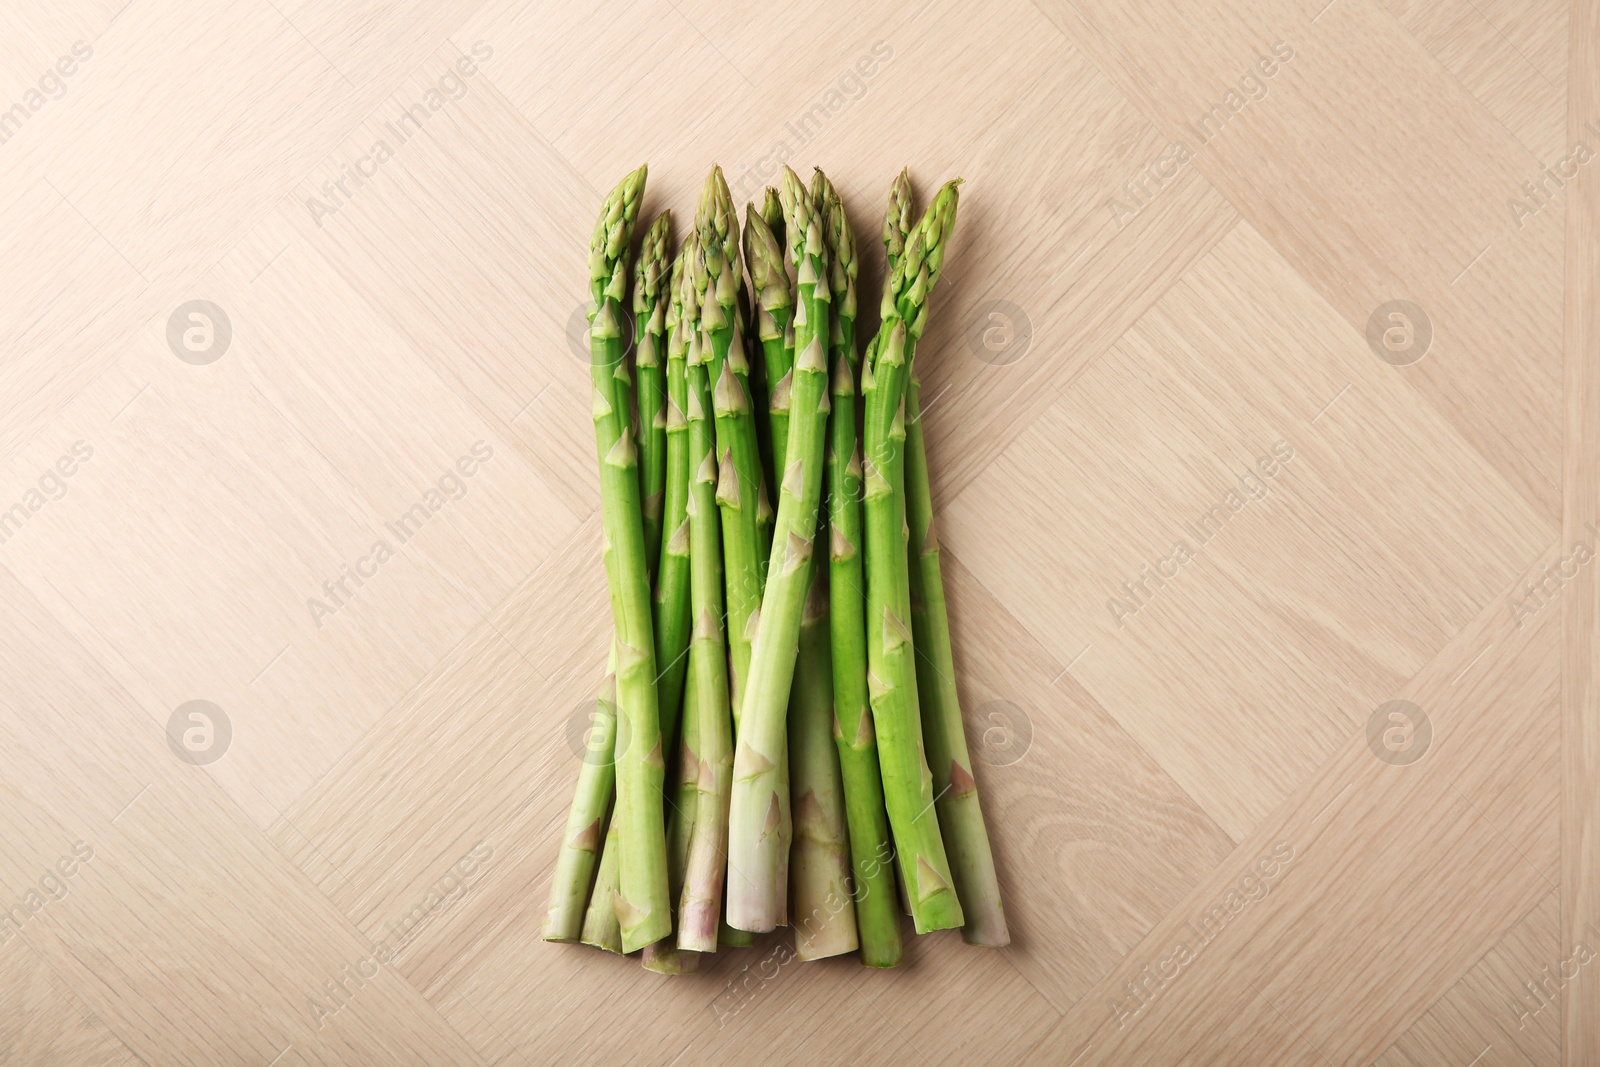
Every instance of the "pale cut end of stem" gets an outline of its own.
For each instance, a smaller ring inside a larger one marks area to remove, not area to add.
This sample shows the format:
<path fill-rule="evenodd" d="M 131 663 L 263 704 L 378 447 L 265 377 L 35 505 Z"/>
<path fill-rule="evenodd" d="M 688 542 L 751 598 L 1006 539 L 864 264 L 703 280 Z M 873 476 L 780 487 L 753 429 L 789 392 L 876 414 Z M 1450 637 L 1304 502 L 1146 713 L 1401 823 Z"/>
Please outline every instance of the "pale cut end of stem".
<path fill-rule="evenodd" d="M 720 908 L 720 902 L 697 899 L 685 900 L 680 911 L 679 949 L 688 952 L 713 952 L 717 951 Z"/>
<path fill-rule="evenodd" d="M 699 952 L 680 949 L 664 940 L 645 947 L 641 954 L 642 967 L 653 973 L 670 976 L 684 975 L 698 973 Z"/>

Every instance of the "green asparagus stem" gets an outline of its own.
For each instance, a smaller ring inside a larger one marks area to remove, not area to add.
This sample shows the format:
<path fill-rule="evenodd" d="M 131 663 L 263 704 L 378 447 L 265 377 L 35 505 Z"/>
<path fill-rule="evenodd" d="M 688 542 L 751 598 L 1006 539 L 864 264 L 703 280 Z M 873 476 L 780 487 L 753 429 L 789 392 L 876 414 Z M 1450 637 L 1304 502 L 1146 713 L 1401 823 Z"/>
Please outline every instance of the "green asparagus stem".
<path fill-rule="evenodd" d="M 669 291 L 660 295 L 666 354 L 666 412 L 663 426 L 665 441 L 662 539 L 659 570 L 654 579 L 653 630 L 658 666 L 657 688 L 663 752 L 672 752 L 677 744 L 686 673 L 690 618 L 689 575 L 689 530 L 686 510 L 689 474 L 686 426 L 683 413 L 685 400 L 685 343 L 679 321 L 682 314 L 682 291 L 688 267 L 682 251 L 674 262 Z"/>
<path fill-rule="evenodd" d="M 944 245 L 954 221 L 957 182 L 943 187 L 930 210 L 909 234 L 884 293 L 883 317 L 873 365 L 864 373 L 865 501 L 869 689 L 887 809 L 917 932 L 962 926 L 963 912 L 955 892 L 935 810 L 931 776 L 923 752 L 922 727 L 918 710 L 915 654 L 909 622 L 910 600 L 904 496 L 904 392 L 911 349 L 926 324 L 927 296 L 943 264 Z"/>
<path fill-rule="evenodd" d="M 966 742 L 959 702 L 919 401 L 919 384 L 914 369 L 907 387 L 906 500 L 911 542 L 909 573 L 916 670 L 926 751 L 935 789 L 938 820 L 965 917 L 963 939 L 970 944 L 998 948 L 1010 943 L 992 856 Z"/>
<path fill-rule="evenodd" d="M 698 803 L 699 753 L 698 702 L 697 681 L 692 675 L 686 683 L 681 744 L 675 763 L 673 791 L 668 799 L 667 826 L 667 852 L 669 891 L 675 905 L 683 886 Z M 681 950 L 675 939 L 670 937 L 646 946 L 641 955 L 642 965 L 648 970 L 668 975 L 691 973 L 697 968 L 698 954 Z M 681 914 L 678 925 L 681 931 Z"/>
<path fill-rule="evenodd" d="M 734 210 L 719 168 L 713 168 L 703 188 L 697 220 L 697 242 L 693 278 L 703 331 L 690 335 L 690 345 L 703 344 L 709 349 L 707 368 L 713 397 L 719 469 L 717 498 L 721 512 L 731 670 L 730 697 L 736 701 L 749 670 L 754 615 L 759 611 L 763 578 L 761 565 L 766 556 L 763 531 L 764 513 L 770 512 L 761 471 L 754 416 L 748 389 L 748 366 L 741 344 L 735 344 L 738 325 L 736 306 L 739 278 L 739 234 Z"/>
<path fill-rule="evenodd" d="M 895 905 L 893 854 L 868 695 L 862 519 L 862 461 L 857 426 L 859 411 L 856 383 L 862 368 L 855 341 L 858 263 L 853 234 L 841 200 L 823 178 L 823 202 L 828 224 L 825 232 L 830 254 L 830 288 L 834 310 L 830 342 L 832 407 L 828 423 L 827 516 L 829 526 L 830 642 L 834 712 L 834 731 L 846 807 L 861 959 L 869 967 L 894 967 L 903 960 L 899 918 Z"/>
<path fill-rule="evenodd" d="M 716 951 L 724 884 L 732 754 L 732 717 L 727 688 L 727 648 L 723 626 L 723 583 L 720 522 L 716 497 L 718 474 L 715 458 L 715 432 L 708 372 L 710 347 L 701 345 L 701 360 L 688 368 L 688 420 L 692 474 L 690 511 L 692 588 L 694 627 L 690 650 L 691 687 L 697 696 L 691 711 L 698 717 L 697 803 L 687 871 L 680 904 L 679 947 L 700 952 Z"/>
<path fill-rule="evenodd" d="M 897 267 L 913 223 L 913 197 L 907 170 L 903 168 L 891 185 L 881 234 L 886 253 L 886 276 L 892 278 Z M 895 888 L 901 913 L 908 916 L 913 914 L 910 898 L 902 871 L 895 864 Z M 881 332 L 869 343 L 865 366 L 870 368 L 874 363 L 883 336 Z"/>
<path fill-rule="evenodd" d="M 758 424 L 765 426 L 768 443 L 765 471 L 769 485 L 779 484 L 787 440 L 792 351 L 784 342 L 791 325 L 793 304 L 782 246 L 764 217 L 751 204 L 747 206 L 744 234 L 745 260 L 756 297 L 756 330 L 760 341 L 763 373 L 767 385 L 768 403 Z"/>
<path fill-rule="evenodd" d="M 541 935 L 546 941 L 569 942 L 578 940 L 603 838 L 614 787 L 613 755 L 616 730 L 615 686 L 616 649 L 613 643 L 604 680 L 601 684 L 574 795 L 551 883 L 550 900 Z M 609 905 L 611 898 L 609 893 L 604 897 Z"/>
<path fill-rule="evenodd" d="M 822 225 L 800 180 L 786 167 L 781 191 L 798 290 L 795 320 L 797 356 L 793 370 L 789 436 L 771 557 L 739 723 L 730 818 L 728 922 L 736 928 L 758 932 L 773 929 L 785 916 L 785 863 L 782 851 L 783 784 L 781 772 L 786 739 L 785 714 L 794 670 L 822 488 L 828 400 L 826 344 L 830 301 Z"/>
<path fill-rule="evenodd" d="M 601 822 L 613 803 L 615 779 L 614 750 L 616 731 L 615 677 L 617 648 L 613 641 L 596 722 L 580 774 L 563 846 L 552 881 L 551 900 L 542 935 L 553 942 L 578 940 L 591 890 L 610 910 L 617 889 L 616 836 L 608 832 L 604 838 L 613 856 L 601 879 L 594 876 L 601 840 Z M 634 302 L 636 367 L 639 386 L 641 507 L 648 569 L 654 575 L 663 548 L 661 524 L 667 462 L 666 421 L 667 392 L 660 371 L 661 338 L 668 318 L 662 285 L 670 226 L 670 212 L 662 212 L 651 225 L 643 240 L 635 274 Z M 656 647 L 662 647 L 662 623 L 675 615 L 662 607 L 673 602 L 671 564 L 667 577 L 656 585 Z M 600 303 L 597 297 L 589 312 L 591 325 Z M 687 595 L 683 598 L 684 632 L 687 628 Z M 669 708 L 677 706 L 675 698 L 664 701 Z M 614 915 L 605 925 L 615 930 Z M 669 681 L 664 691 L 675 691 Z M 675 529 L 666 530 L 669 541 Z"/>
<path fill-rule="evenodd" d="M 668 935 L 671 924 L 666 868 L 663 798 L 664 765 L 661 745 L 650 585 L 644 545 L 637 448 L 630 433 L 631 382 L 620 339 L 621 303 L 626 291 L 629 245 L 647 170 L 641 166 L 609 194 L 591 243 L 590 270 L 595 313 L 590 330 L 596 442 L 600 462 L 605 561 L 618 651 L 617 682 L 618 719 L 616 824 L 621 838 L 616 909 L 625 951 L 633 951 Z"/>
<path fill-rule="evenodd" d="M 660 688 L 664 702 L 670 684 L 682 693 L 681 717 L 669 723 L 663 714 L 663 744 L 676 755 L 671 763 L 672 792 L 668 795 L 667 834 L 668 883 L 671 903 L 676 908 L 683 885 L 696 814 L 699 759 L 699 720 L 696 702 L 699 698 L 692 677 L 683 685 L 688 666 L 691 550 L 689 506 L 690 456 L 689 431 L 685 413 L 688 405 L 687 348 L 684 338 L 682 287 L 687 284 L 684 255 L 680 254 L 675 267 L 668 350 L 667 375 L 669 395 L 667 497 L 667 517 L 679 523 L 676 533 L 666 547 L 657 592 L 657 647 L 672 659 L 663 670 Z M 668 937 L 645 947 L 641 962 L 646 969 L 663 974 L 686 974 L 698 969 L 698 953 L 680 951 L 675 939 Z M 673 621 L 666 638 L 661 638 L 663 616 L 669 614 Z M 670 576 L 673 585 L 665 598 L 661 589 Z"/>
<path fill-rule="evenodd" d="M 858 947 L 856 906 L 853 897 L 851 856 L 839 760 L 833 738 L 834 727 L 829 614 L 828 570 L 820 553 L 812 554 L 811 581 L 802 616 L 795 673 L 790 696 L 787 728 L 794 803 L 794 834 L 790 872 L 791 906 L 797 957 L 804 961 L 851 953 Z"/>
<path fill-rule="evenodd" d="M 670 212 L 664 211 L 653 222 L 642 240 L 636 265 L 633 296 L 640 482 L 646 563 L 650 574 L 655 575 L 662 544 L 662 522 L 666 476 L 666 442 L 667 396 L 662 365 L 662 344 L 665 324 Z"/>
<path fill-rule="evenodd" d="M 605 839 L 596 879 L 596 892 L 591 895 L 583 921 L 580 939 L 582 943 L 610 952 L 621 954 L 623 950 L 621 931 L 615 906 L 615 887 L 618 883 L 618 865 L 621 849 L 616 820 L 614 815 Z M 612 887 L 609 892 L 603 892 L 605 887 Z"/>

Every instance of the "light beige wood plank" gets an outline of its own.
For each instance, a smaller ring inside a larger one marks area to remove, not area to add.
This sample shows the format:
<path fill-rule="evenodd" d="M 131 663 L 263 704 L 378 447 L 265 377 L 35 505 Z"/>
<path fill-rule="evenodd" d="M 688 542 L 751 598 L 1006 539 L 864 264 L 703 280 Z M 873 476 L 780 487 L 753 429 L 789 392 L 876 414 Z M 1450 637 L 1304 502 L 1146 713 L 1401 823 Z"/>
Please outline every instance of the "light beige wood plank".
<path fill-rule="evenodd" d="M 1565 154 L 1565 71 L 1546 72 L 1521 50 L 1513 39 L 1485 13 L 1484 7 L 1468 0 L 1411 0 L 1387 5 L 1389 11 L 1498 118 L 1537 159 L 1552 165 Z M 1523 12 L 1513 22 L 1523 22 Z"/>
<path fill-rule="evenodd" d="M 1050 656 L 948 548 L 943 555 L 963 710 L 997 862 L 1013 943 L 1002 953 L 1058 1011 L 1074 1003 L 1207 873 L 1232 852 L 1230 839 L 1091 696 L 1063 660 Z"/>
<path fill-rule="evenodd" d="M 9 1064 L 40 1065 L 55 1063 L 83 1064 L 87 1067 L 122 1067 L 136 1062 L 127 1048 L 110 1036 L 98 1019 L 86 1011 L 76 998 L 65 991 L 38 953 L 20 938 L 12 935 L 0 949 L 0 1059 Z M 8 888 L 7 904 L 24 903 L 28 891 L 38 893 L 41 900 L 70 892 L 69 883 L 48 865 L 38 877 L 54 877 L 42 890 L 35 882 L 20 894 Z"/>
<path fill-rule="evenodd" d="M 1403 297 L 1423 306 L 1432 324 L 1432 353 L 1407 368 L 1407 377 L 1530 504 L 1551 518 L 1557 513 L 1559 436 L 1553 401 L 1559 366 L 1559 226 L 1548 211 L 1518 230 L 1504 204 L 1541 165 L 1411 36 L 1376 5 L 1310 2 L 1293 7 L 1241 2 L 1211 18 L 1182 3 L 1136 5 L 1042 2 L 1042 8 L 1171 138 L 1195 141 L 1195 166 L 1358 332 L 1382 303 Z M 1239 88 L 1278 41 L 1285 57 L 1264 98 L 1246 108 Z M 1195 124 L 1216 105 L 1227 119 L 1213 136 L 1198 134 Z M 1433 151 L 1393 150 L 1411 144 L 1435 146 Z M 1237 115 L 1226 102 L 1230 90 L 1241 103 Z"/>
<path fill-rule="evenodd" d="M 1367 713 L 1425 663 L 1554 536 L 1554 530 L 1464 446 L 1435 447 L 1453 433 L 1249 228 L 1240 226 L 1098 362 L 977 481 L 946 508 L 944 539 L 1062 664 L 1076 659 L 1073 675 L 1237 841 L 1363 723 Z M 1474 531 L 1470 547 L 1452 531 L 1466 521 Z M 1355 593 L 1347 603 L 1326 598 L 1330 588 Z"/>
<path fill-rule="evenodd" d="M 499 436 L 320 259 L 280 233 L 251 240 L 214 271 L 210 290 L 233 324 L 233 340 L 217 362 L 197 367 L 176 358 L 161 320 L 10 466 L 5 499 L 17 501 L 78 441 L 93 452 L 57 502 L 40 511 L 5 546 L 9 565 L 164 723 L 178 706 L 197 697 L 217 703 L 232 722 L 236 743 L 213 768 L 230 793 L 265 827 L 541 562 L 578 522 Z"/>
<path fill-rule="evenodd" d="M 1553 1064 L 1563 1015 L 1553 1004 L 1520 1028 L 1508 1000 L 1582 937 L 1592 827 L 1564 811 L 1589 751 L 1560 745 L 1588 723 L 1590 567 L 1569 571 L 1586 486 L 1588 387 L 1562 393 L 1562 217 L 1578 190 L 1520 218 L 1507 205 L 1578 133 L 1556 114 L 1569 76 L 1567 0 L 1219 0 L 1218 4 L 921 0 L 772 10 L 694 0 L 389 2 L 20 0 L 0 12 L 0 116 L 79 38 L 95 52 L 0 150 L 0 600 L 10 624 L 0 642 L 0 903 L 23 896 L 77 839 L 96 851 L 0 950 L 0 1061 L 182 1063 L 895 1062 Z M 924 199 L 943 178 L 963 177 L 962 215 L 920 358 L 962 697 L 1014 940 L 1005 951 L 975 951 L 950 933 L 909 941 L 903 971 L 795 962 L 783 933 L 673 980 L 590 950 L 539 942 L 538 922 L 609 632 L 581 320 L 586 246 L 599 197 L 627 168 L 650 161 L 646 216 L 670 206 L 682 235 L 709 163 L 721 162 L 741 203 L 775 178 L 777 160 L 829 170 L 857 226 L 868 331 L 883 267 L 876 235 L 887 181 L 905 165 Z M 1244 875 L 1281 840 L 1296 854 L 1125 1027 L 1119 1009 L 1211 906 L 1260 889 Z M 178 762 L 164 733 L 175 706 L 197 696 L 223 705 L 235 730 L 225 758 L 201 768 Z M 1373 307 L 1400 296 L 1425 306 L 1435 334 L 1421 363 L 1386 366 L 1363 336 Z M 1421 763 L 1383 764 L 1365 739 L 1372 710 L 1398 695 L 1425 707 L 1435 733 Z M 1279 39 L 1295 49 L 1209 144 L 1176 163 L 1173 145 Z M 223 306 L 234 332 L 221 360 L 191 366 L 168 345 L 168 316 L 191 298 Z M 432 486 L 443 503 L 374 575 L 343 577 Z M 1160 584 L 1144 575 L 1219 500 L 1226 528 Z M 1261 499 L 1229 509 L 1225 491 L 1279 439 L 1295 449 Z M 379 947 L 393 955 L 327 1020 L 311 1001 Z M 1593 12 L 1572 19 L 1574 69 L 1592 70 Z M 440 481 L 479 440 L 494 451 L 456 490 Z M 1567 1010 L 1568 1061 L 1582 1062 L 1590 1012 Z M 1106 605 L 1127 580 L 1148 603 L 1118 625 Z M 347 584 L 329 617 L 310 612 L 324 581 Z M 1595 989 L 1587 967 L 1561 992 L 1579 1002 Z"/>
<path fill-rule="evenodd" d="M 1562 719 L 1563 758 L 1561 947 L 1570 952 L 1600 929 L 1600 849 L 1595 838 L 1600 824 L 1600 686 L 1595 667 L 1600 648 L 1600 612 L 1594 567 L 1580 567 L 1560 598 L 1563 624 Z M 1600 466 L 1600 299 L 1600 179 L 1591 168 L 1569 186 L 1566 218 L 1565 421 L 1563 545 L 1575 546 L 1580 539 L 1594 545 L 1593 527 L 1600 522 L 1600 496 L 1596 489 Z M 1568 132 L 1571 137 L 1590 133 L 1600 120 L 1600 4 L 1575 0 L 1570 9 Z M 1563 990 L 1563 1064 L 1574 1065 L 1600 1060 L 1600 981 L 1590 968 Z"/>
<path fill-rule="evenodd" d="M 1543 614 L 1521 630 L 1498 603 L 1489 607 L 1396 695 L 1422 707 L 1431 720 L 1432 740 L 1419 759 L 1405 765 L 1378 758 L 1364 731 L 1348 739 L 1301 790 L 1261 825 L 1067 1015 L 1053 1035 L 1086 1064 L 1163 1060 L 1178 1055 L 1226 1057 L 1240 1040 L 1227 1007 L 1245 990 L 1257 993 L 1329 1062 L 1365 1062 L 1378 1056 L 1555 887 L 1545 872 L 1555 858 L 1551 834 L 1544 854 L 1526 847 L 1559 816 L 1551 782 L 1536 782 L 1537 769 L 1557 749 L 1551 718 L 1559 695 L 1554 613 Z M 1507 816 L 1487 814 L 1489 799 L 1510 788 L 1542 794 L 1542 803 L 1523 798 Z M 1273 1062 L 1292 1047 L 1286 1037 L 1265 1058 Z"/>
<path fill-rule="evenodd" d="M 0 423 L 0 455 L 8 456 L 31 439 L 85 386 L 112 365 L 140 326 L 158 312 L 161 301 L 135 267 L 114 248 L 45 180 L 30 185 L 17 201 L 0 211 L 0 330 L 0 342 L 7 356 L 0 365 L 5 417 Z"/>
<path fill-rule="evenodd" d="M 81 85 L 61 102 L 49 128 L 48 173 L 53 184 L 130 263 L 158 284 L 191 283 L 263 216 L 269 204 L 333 145 L 341 128 L 358 114 L 363 102 L 316 49 L 265 0 L 223 9 L 188 3 L 135 4 L 95 46 L 103 53 L 84 69 Z M 181 76 L 150 77 L 150 55 L 186 56 Z M 106 167 L 106 159 L 122 160 L 122 166 Z"/>
<path fill-rule="evenodd" d="M 115 1037 L 146 1063 L 267 1062 L 292 1044 L 312 1064 L 412 1056 L 437 1062 L 474 1063 L 472 1049 L 387 967 L 367 977 L 346 980 L 347 969 L 360 966 L 371 946 L 255 828 L 203 771 L 174 757 L 161 728 L 7 572 L 0 581 L 16 626 L 8 630 L 0 733 L 8 756 L 0 771 L 0 790 L 9 819 L 0 869 L 8 895 L 69 859 L 68 893 L 33 910 L 18 934 Z M 326 983 L 346 979 L 345 991 L 328 1002 Z"/>
<path fill-rule="evenodd" d="M 1409 1064 L 1469 1062 L 1477 1055 L 1483 1064 L 1541 1067 L 1560 1063 L 1560 991 L 1563 972 L 1583 965 L 1576 959 L 1564 959 L 1559 947 L 1560 894 L 1553 890 L 1469 971 L 1466 975 L 1375 1062 L 1382 1067 L 1404 1067 Z"/>

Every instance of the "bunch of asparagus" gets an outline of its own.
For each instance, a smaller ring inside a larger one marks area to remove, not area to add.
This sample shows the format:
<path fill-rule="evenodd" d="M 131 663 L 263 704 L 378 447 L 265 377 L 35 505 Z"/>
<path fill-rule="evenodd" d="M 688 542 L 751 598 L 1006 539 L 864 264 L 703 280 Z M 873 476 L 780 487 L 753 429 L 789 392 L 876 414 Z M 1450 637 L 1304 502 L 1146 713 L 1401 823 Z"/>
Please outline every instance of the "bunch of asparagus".
<path fill-rule="evenodd" d="M 792 924 L 798 957 L 809 960 L 858 951 L 865 966 L 892 967 L 902 962 L 901 915 L 908 912 L 918 933 L 960 927 L 969 943 L 1002 947 L 1009 939 L 957 697 L 914 360 L 955 220 L 959 181 L 947 182 L 917 221 L 905 171 L 892 184 L 882 233 L 888 261 L 878 330 L 862 353 L 856 343 L 859 261 L 852 229 L 838 193 L 819 169 L 808 188 L 790 169 L 740 221 L 719 167 L 707 176 L 692 229 L 672 255 L 670 214 L 662 211 L 632 250 L 647 168 L 639 167 L 607 196 L 591 242 L 589 312 L 593 403 L 613 641 L 553 879 L 543 938 L 641 954 L 646 967 L 665 974 L 694 971 L 699 954 L 752 943 L 752 934 Z M 623 333 L 631 279 L 632 360 Z"/>

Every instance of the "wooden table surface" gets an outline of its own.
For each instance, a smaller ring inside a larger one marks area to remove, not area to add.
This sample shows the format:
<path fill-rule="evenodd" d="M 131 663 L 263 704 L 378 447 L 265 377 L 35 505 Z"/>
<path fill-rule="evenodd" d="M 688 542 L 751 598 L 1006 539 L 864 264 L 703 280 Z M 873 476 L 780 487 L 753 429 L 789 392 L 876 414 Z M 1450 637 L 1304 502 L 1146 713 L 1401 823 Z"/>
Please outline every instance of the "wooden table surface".
<path fill-rule="evenodd" d="M 1044 0 L 821 3 L 806 13 L 687 0 L 613 2 L 13 0 L 0 11 L 0 603 L 0 1063 L 19 1064 L 887 1063 L 1548 1065 L 1600 1062 L 1600 694 L 1596 695 L 1600 376 L 1600 17 L 1597 0 Z M 876 294 L 883 194 L 904 165 L 924 198 L 946 177 L 964 177 L 961 219 L 919 356 L 959 679 L 1015 943 L 993 952 L 942 934 L 916 940 L 898 972 L 792 960 L 783 936 L 706 960 L 698 976 L 662 979 L 628 960 L 537 940 L 545 893 L 608 635 L 581 321 L 588 233 L 603 191 L 641 160 L 651 164 L 645 212 L 673 207 L 682 233 L 707 166 L 720 161 L 741 205 L 787 164 L 824 167 L 846 198 Z"/>

